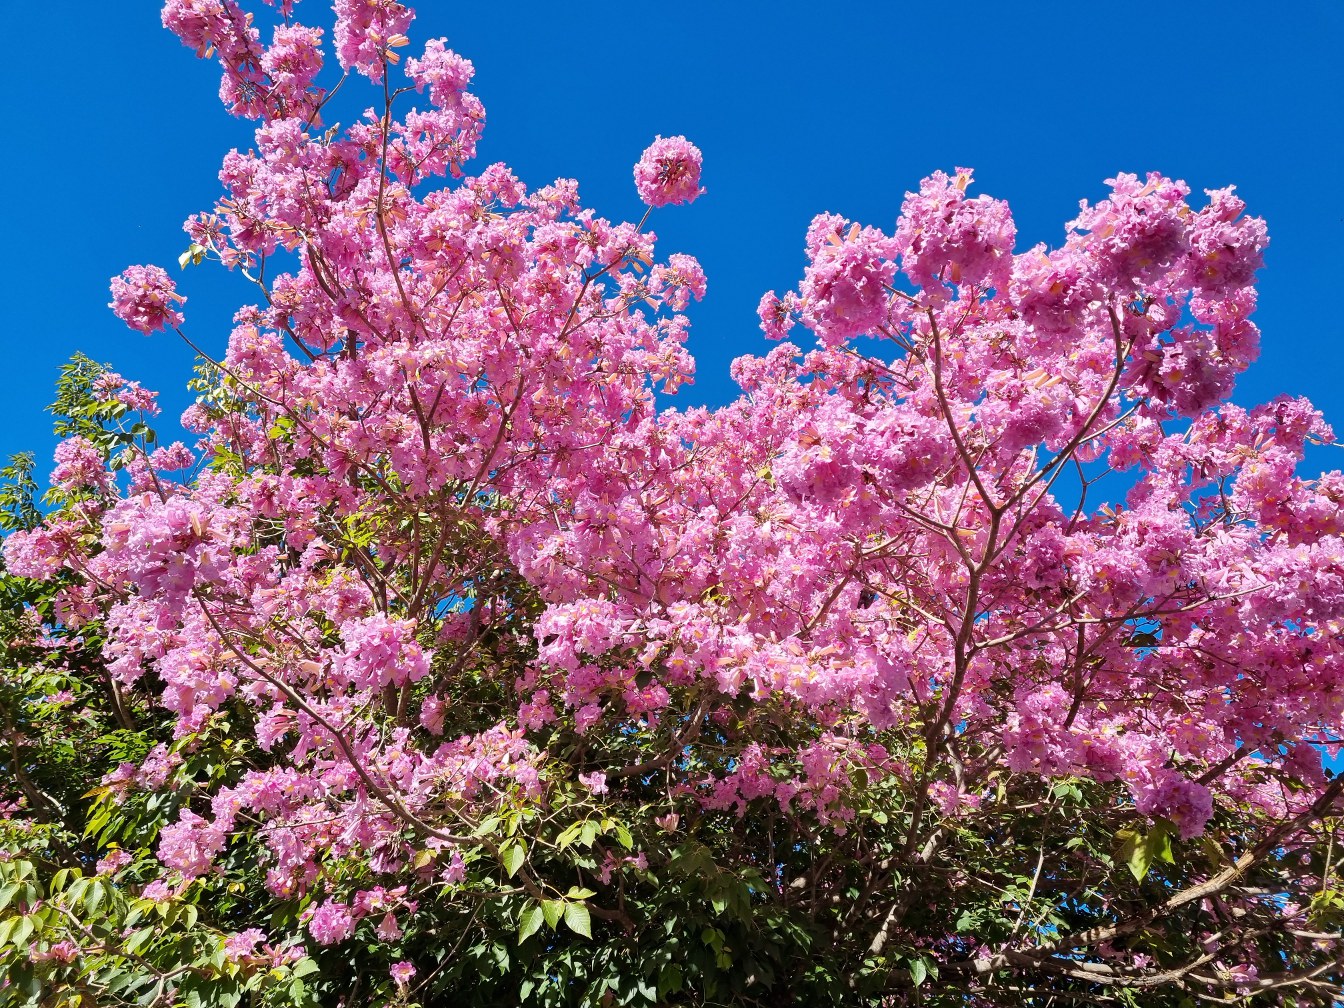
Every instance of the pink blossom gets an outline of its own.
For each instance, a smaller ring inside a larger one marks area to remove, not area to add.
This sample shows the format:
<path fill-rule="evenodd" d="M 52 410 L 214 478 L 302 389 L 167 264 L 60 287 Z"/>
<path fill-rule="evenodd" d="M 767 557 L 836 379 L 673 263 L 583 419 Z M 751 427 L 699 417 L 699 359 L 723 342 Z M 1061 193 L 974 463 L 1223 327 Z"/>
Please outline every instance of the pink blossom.
<path fill-rule="evenodd" d="M 117 375 L 106 373 L 99 380 L 100 388 L 96 390 L 109 397 L 101 401 L 116 400 L 131 409 L 141 411 L 150 416 L 157 415 L 159 411 L 156 401 L 157 393 L 142 387 L 138 381 L 126 382 Z M 111 381 L 110 386 L 106 383 L 109 378 Z"/>
<path fill-rule="evenodd" d="M 355 922 L 349 908 L 343 904 L 328 899 L 313 910 L 308 923 L 309 932 L 318 943 L 324 945 L 336 944 L 345 940 L 353 934 Z"/>
<path fill-rule="evenodd" d="M 1124 289 L 1160 286 L 1162 277 L 1184 280 L 1178 270 L 1189 248 L 1188 208 L 1184 203 L 1189 187 L 1151 172 L 1143 184 L 1135 175 L 1123 173 L 1108 181 L 1112 188 L 1111 197 L 1093 206 L 1083 205 L 1078 218 L 1068 228 L 1077 235 L 1073 242 L 1087 259 L 1086 272 L 1101 285 Z"/>
<path fill-rule="evenodd" d="M 945 816 L 965 815 L 978 809 L 982 801 L 981 796 L 958 791 L 955 787 L 947 782 L 937 781 L 929 786 L 929 798 Z"/>
<path fill-rule="evenodd" d="M 178 441 L 167 446 L 156 449 L 151 453 L 149 461 L 154 468 L 165 472 L 186 470 L 195 465 L 196 459 L 193 453 L 182 442 Z"/>
<path fill-rule="evenodd" d="M 335 0 L 336 22 L 334 40 L 340 65 L 346 69 L 354 69 L 375 82 L 383 80 L 383 62 L 397 62 L 395 47 L 404 43 L 406 32 L 414 15 L 411 9 L 393 0 Z"/>
<path fill-rule="evenodd" d="M 175 894 L 174 889 L 165 880 L 157 879 L 144 886 L 141 892 L 141 898 L 155 902 L 166 902 L 174 898 Z"/>
<path fill-rule="evenodd" d="M 132 863 L 133 859 L 131 855 L 122 849 L 114 849 L 97 862 L 96 869 L 98 874 L 114 875 L 123 868 Z"/>
<path fill-rule="evenodd" d="M 443 881 L 450 885 L 457 885 L 466 879 L 465 863 L 460 851 L 455 850 L 452 854 L 449 864 L 441 874 Z"/>
<path fill-rule="evenodd" d="M 669 258 L 666 266 L 654 267 L 654 277 L 664 292 L 672 309 L 678 311 L 685 310 L 692 295 L 696 300 L 702 299 L 706 291 L 706 281 L 704 272 L 699 263 L 694 257 L 674 252 Z"/>
<path fill-rule="evenodd" d="M 231 959 L 236 960 L 248 957 L 253 955 L 258 945 L 268 940 L 265 932 L 259 929 L 253 928 L 231 935 L 225 940 L 224 947 L 225 954 Z"/>
<path fill-rule="evenodd" d="M 219 824 L 208 822 L 189 809 L 183 809 L 177 821 L 164 828 L 160 833 L 157 854 L 163 864 L 181 873 L 185 879 L 195 878 L 207 873 L 213 864 L 214 856 L 222 850 L 227 838 L 225 831 Z"/>
<path fill-rule="evenodd" d="M 392 941 L 402 936 L 402 930 L 394 913 L 389 912 L 383 916 L 375 929 L 376 934 L 383 940 Z"/>
<path fill-rule="evenodd" d="M 876 330 L 887 321 L 891 285 L 895 271 L 895 243 L 876 229 L 859 227 L 832 215 L 820 215 L 812 222 L 808 238 L 808 249 L 811 260 L 799 289 L 803 320 L 828 346 Z"/>
<path fill-rule="evenodd" d="M 758 305 L 758 314 L 761 329 L 769 339 L 783 339 L 795 323 L 794 313 L 798 310 L 796 295 L 788 294 L 781 298 L 772 290 L 764 295 Z"/>
<path fill-rule="evenodd" d="M 75 961 L 79 954 L 79 948 L 71 940 L 62 940 L 51 945 L 45 950 L 41 950 L 37 943 L 31 944 L 28 954 L 30 961 L 34 962 L 53 961 L 63 963 L 70 963 Z"/>
<path fill-rule="evenodd" d="M 18 530 L 5 537 L 3 548 L 6 569 L 15 576 L 44 580 L 61 568 L 63 561 L 61 545 L 48 527 L 31 530 Z"/>
<path fill-rule="evenodd" d="M 409 983 L 416 973 L 416 968 L 412 963 L 405 961 L 394 963 L 390 969 L 390 974 L 397 987 L 404 989 Z"/>
<path fill-rule="evenodd" d="M 441 698 L 434 695 L 426 698 L 422 704 L 419 718 L 421 725 L 433 735 L 442 735 L 447 703 Z"/>
<path fill-rule="evenodd" d="M 671 204 L 689 203 L 705 191 L 699 187 L 702 162 L 702 152 L 682 136 L 666 138 L 660 136 L 644 151 L 634 170 L 636 187 L 641 199 L 652 208 Z"/>
<path fill-rule="evenodd" d="M 1263 263 L 1263 252 L 1268 244 L 1267 228 L 1263 219 L 1242 216 L 1247 205 L 1229 188 L 1208 192 L 1210 203 L 1196 215 L 1189 232 L 1189 248 L 1190 278 L 1202 292 L 1215 296 L 1224 295 L 1251 286 L 1256 271 Z"/>
<path fill-rule="evenodd" d="M 405 68 L 407 76 L 415 82 L 417 91 L 422 90 L 428 85 L 431 100 L 436 106 L 447 107 L 455 105 L 460 93 L 466 90 L 475 71 L 472 63 L 446 48 L 446 39 L 433 39 L 426 42 L 424 57 L 407 59 Z"/>
<path fill-rule="evenodd" d="M 1202 834 L 1206 823 L 1213 813 L 1213 796 L 1206 786 L 1171 773 L 1160 773 L 1155 783 L 1141 789 L 1137 797 L 1136 805 L 1141 812 L 1157 817 L 1167 818 L 1176 825 L 1182 838 L 1188 838 Z"/>
<path fill-rule="evenodd" d="M 579 782 L 590 792 L 594 795 L 602 795 L 608 792 L 607 774 L 597 772 L 577 775 Z"/>
<path fill-rule="evenodd" d="M 52 483 L 68 490 L 91 489 L 103 489 L 110 485 L 110 478 L 101 452 L 87 438 L 76 436 L 62 441 L 55 450 L 56 466 L 51 475 Z"/>
<path fill-rule="evenodd" d="M 263 54 L 261 62 L 262 68 L 270 78 L 274 94 L 284 102 L 289 115 L 301 113 L 305 104 L 305 94 L 322 67 L 321 30 L 297 25 L 281 25 L 276 27 L 272 44 Z"/>
<path fill-rule="evenodd" d="M 185 321 L 183 316 L 174 306 L 174 302 L 181 304 L 186 298 L 176 293 L 175 285 L 163 269 L 152 266 L 130 266 L 111 282 L 112 301 L 109 305 L 116 316 L 133 329 L 148 334 L 159 329 L 180 326 Z"/>
<path fill-rule="evenodd" d="M 413 622 L 377 615 L 361 621 L 350 621 L 342 632 L 347 647 L 333 660 L 332 673 L 360 688 L 381 687 L 389 684 L 398 686 L 417 681 L 427 674 L 431 656 L 426 654 L 415 639 Z"/>
<path fill-rule="evenodd" d="M 965 192 L 972 179 L 972 169 L 958 168 L 953 178 L 938 171 L 921 183 L 919 194 L 907 193 L 895 238 L 901 250 L 902 271 L 922 289 L 941 295 L 943 285 L 1006 289 L 1010 279 L 1015 228 L 1007 203 L 982 196 L 967 200 Z"/>
<path fill-rule="evenodd" d="M 162 11 L 162 24 L 179 37 L 183 44 L 195 49 L 203 56 L 209 47 L 227 46 L 234 33 L 232 25 L 243 20 L 243 15 L 235 0 L 167 0 Z"/>

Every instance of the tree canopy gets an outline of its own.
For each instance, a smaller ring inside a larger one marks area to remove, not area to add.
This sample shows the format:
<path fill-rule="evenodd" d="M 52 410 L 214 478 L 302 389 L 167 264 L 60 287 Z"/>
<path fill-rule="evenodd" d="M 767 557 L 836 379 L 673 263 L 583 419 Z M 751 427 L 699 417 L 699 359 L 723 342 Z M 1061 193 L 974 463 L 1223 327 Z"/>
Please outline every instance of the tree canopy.
<path fill-rule="evenodd" d="M 1020 249 L 1007 203 L 972 192 L 972 171 L 935 172 L 908 195 L 892 232 L 822 213 L 806 232 L 807 266 L 796 290 L 762 298 L 759 324 L 777 347 L 734 363 L 740 398 L 720 409 L 676 408 L 673 393 L 695 373 L 683 340 L 707 278 L 693 256 L 657 253 L 648 220 L 700 195 L 701 153 L 686 137 L 657 137 L 633 169 L 645 219 L 613 223 L 584 208 L 572 179 L 529 190 L 503 165 L 470 167 L 484 119 L 469 63 L 438 40 L 411 46 L 411 10 L 392 0 L 335 0 L 334 69 L 324 70 L 321 30 L 294 21 L 291 0 L 249 12 L 236 0 L 167 0 L 162 21 L 200 56 L 218 59 L 228 111 L 257 121 L 254 149 L 224 156 L 219 203 L 189 220 L 180 269 L 222 265 L 255 286 L 218 361 L 201 351 L 185 442 L 157 443 L 154 393 L 78 355 L 58 381 L 56 465 L 43 495 L 29 455 L 5 469 L 0 682 L 0 1005 L 238 1005 L 1331 1005 L 1344 982 L 1339 782 L 1323 764 L 1344 730 L 1344 475 L 1298 476 L 1305 445 L 1334 439 L 1309 402 L 1284 398 L 1248 411 L 1228 399 L 1258 349 L 1254 282 L 1268 233 L 1230 188 L 1194 199 L 1183 181 L 1118 174 L 1101 203 L 1083 204 L 1061 247 Z M 145 264 L 112 280 L 112 310 L 134 330 L 194 337 L 174 279 Z M 374 97 L 367 116 L 343 129 L 320 120 L 332 90 L 364 85 Z"/>

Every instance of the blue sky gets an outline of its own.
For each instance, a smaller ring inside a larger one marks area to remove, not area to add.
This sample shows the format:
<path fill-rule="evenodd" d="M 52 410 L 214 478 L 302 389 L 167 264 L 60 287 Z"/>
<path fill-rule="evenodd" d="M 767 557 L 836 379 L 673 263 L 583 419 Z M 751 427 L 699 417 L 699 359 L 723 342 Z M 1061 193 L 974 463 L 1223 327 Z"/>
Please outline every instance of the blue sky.
<path fill-rule="evenodd" d="M 804 228 L 815 213 L 829 210 L 890 230 L 904 193 L 935 168 L 975 167 L 976 189 L 1011 201 L 1023 244 L 1058 242 L 1079 198 L 1099 199 L 1114 172 L 1160 170 L 1200 190 L 1235 184 L 1254 212 L 1268 219 L 1272 242 L 1261 284 L 1262 360 L 1241 380 L 1236 399 L 1249 405 L 1283 392 L 1310 396 L 1344 432 L 1343 312 L 1334 306 L 1344 273 L 1344 137 L 1339 106 L 1344 90 L 1344 4 L 1329 0 L 1270 5 L 1242 0 L 1170 4 L 1022 3 L 903 4 L 899 3 L 468 4 L 421 2 L 409 52 L 438 35 L 473 62 L 489 122 L 477 167 L 504 160 L 531 186 L 574 176 L 587 203 L 609 218 L 638 218 L 630 167 L 654 134 L 685 134 L 704 150 L 706 194 L 692 207 L 660 209 L 651 220 L 663 250 L 694 253 L 707 269 L 710 294 L 690 312 L 699 380 L 678 397 L 685 403 L 720 404 L 734 393 L 726 371 L 732 357 L 766 349 L 753 312 L 762 291 L 792 287 L 801 271 Z M 250 127 L 226 115 L 215 97 L 218 75 L 160 27 L 157 3 L 74 0 L 53 20 L 50 7 L 19 5 L 5 13 L 12 49 L 0 72 L 11 110 L 0 255 L 8 305 L 7 413 L 0 454 L 35 448 L 45 475 L 52 443 L 45 407 L 60 363 L 78 349 L 163 393 L 166 433 L 185 404 L 192 353 L 172 335 L 139 336 L 122 327 L 106 309 L 108 278 L 130 263 L 156 262 L 176 274 L 183 219 L 216 199 L 218 160 L 231 146 L 250 147 Z M 207 348 L 222 348 L 234 307 L 252 298 L 242 279 L 207 265 L 180 275 L 190 333 Z M 299 19 L 329 28 L 329 13 L 321 0 L 303 0 Z M 1311 460 L 1330 469 L 1342 464 L 1331 451 Z"/>

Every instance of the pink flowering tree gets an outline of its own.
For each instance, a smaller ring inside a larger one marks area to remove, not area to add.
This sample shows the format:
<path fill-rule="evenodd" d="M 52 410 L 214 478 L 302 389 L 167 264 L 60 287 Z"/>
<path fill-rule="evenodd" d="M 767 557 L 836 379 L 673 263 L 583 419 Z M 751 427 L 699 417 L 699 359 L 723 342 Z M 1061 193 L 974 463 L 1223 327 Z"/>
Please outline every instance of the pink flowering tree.
<path fill-rule="evenodd" d="M 1285 398 L 1247 411 L 1228 398 L 1257 349 L 1254 281 L 1267 233 L 1230 189 L 1193 199 L 1183 182 L 1121 175 L 1069 225 L 1061 247 L 1018 250 L 1007 204 L 969 193 L 970 170 L 926 178 L 889 233 L 829 214 L 813 220 L 797 291 L 762 299 L 759 320 L 774 349 L 733 365 L 742 396 L 720 410 L 658 408 L 692 373 L 685 312 L 707 282 L 692 256 L 656 254 L 650 231 L 587 211 L 569 179 L 531 190 L 500 164 L 467 171 L 484 122 L 469 63 L 438 41 L 410 44 L 411 10 L 391 0 L 337 0 L 329 68 L 322 29 L 295 23 L 290 1 L 248 12 L 235 0 L 168 0 L 163 24 L 222 69 L 223 103 L 257 123 L 254 149 L 225 157 L 218 205 L 189 219 L 181 267 L 218 263 L 252 287 L 220 359 L 201 353 L 187 443 L 156 444 L 152 393 L 79 357 L 64 372 L 55 409 L 62 440 L 41 509 L 28 458 L 6 470 L 0 808 L 0 1004 L 686 1005 L 1331 1004 L 1344 979 L 1341 788 L 1323 764 L 1344 726 L 1344 475 L 1299 476 L 1304 447 L 1333 437 L 1309 403 Z M 134 265 L 112 282 L 112 310 L 133 329 L 195 340 L 182 294 L 163 268 Z M 700 196 L 701 154 L 685 137 L 657 138 L 634 167 L 635 190 L 651 210 Z M 320 122 L 332 90 L 372 84 L 374 108 L 343 131 Z"/>

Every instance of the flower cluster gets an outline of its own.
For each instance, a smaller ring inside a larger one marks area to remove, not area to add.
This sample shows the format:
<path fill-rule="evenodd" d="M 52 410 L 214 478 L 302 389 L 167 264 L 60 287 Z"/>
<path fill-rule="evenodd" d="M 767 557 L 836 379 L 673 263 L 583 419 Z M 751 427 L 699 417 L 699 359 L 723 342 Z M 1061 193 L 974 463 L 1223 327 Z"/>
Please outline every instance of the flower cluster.
<path fill-rule="evenodd" d="M 111 291 L 113 299 L 109 306 L 117 317 L 133 329 L 148 334 L 157 330 L 182 325 L 185 319 L 176 306 L 187 299 L 177 293 L 174 283 L 162 268 L 155 266 L 131 266 L 112 280 Z"/>
<path fill-rule="evenodd" d="M 702 163 L 702 152 L 683 136 L 665 138 L 659 136 L 643 153 L 634 170 L 636 188 L 641 199 L 651 207 L 659 207 L 670 204 L 690 203 L 704 192 L 699 185 Z"/>
<path fill-rule="evenodd" d="M 139 861 L 99 849 L 98 870 L 165 902 L 205 889 L 247 851 L 257 900 L 278 904 L 322 948 L 372 935 L 394 952 L 378 973 L 388 997 L 410 997 L 417 916 L 470 897 L 486 918 L 522 899 L 510 943 L 566 916 L 577 934 L 592 925 L 584 900 L 605 901 L 608 921 L 638 926 L 624 901 L 714 864 L 713 885 L 688 902 L 722 903 L 731 871 L 753 907 L 775 898 L 790 922 L 918 880 L 962 896 L 979 885 L 950 852 L 1085 790 L 1110 834 L 1180 842 L 1207 835 L 1207 877 L 1257 842 L 1222 822 L 1256 822 L 1274 841 L 1256 856 L 1279 858 L 1339 807 L 1316 746 L 1336 744 L 1344 717 L 1344 475 L 1298 476 L 1307 446 L 1334 438 L 1309 403 L 1285 399 L 1247 410 L 1225 401 L 1259 343 L 1251 312 L 1267 232 L 1229 189 L 1197 199 L 1176 179 L 1117 175 L 1101 202 L 1083 205 L 1060 247 L 1020 249 L 1007 203 L 969 194 L 971 170 L 934 174 L 908 195 L 891 232 L 826 213 L 812 221 L 797 289 L 760 301 L 766 336 L 812 335 L 732 365 L 743 393 L 721 409 L 669 408 L 659 397 L 693 378 L 685 312 L 707 287 L 695 256 L 660 253 L 650 232 L 584 208 L 571 179 L 532 189 L 499 164 L 466 174 L 484 123 L 469 63 L 434 40 L 386 93 L 428 89 L 428 111 L 385 103 L 343 130 L 319 131 L 322 32 L 285 19 L 269 48 L 235 0 L 168 0 L 164 24 L 225 67 L 225 106 L 259 120 L 253 148 L 225 156 L 219 202 L 187 223 L 193 242 L 228 267 L 257 265 L 265 295 L 238 310 L 228 344 L 183 420 L 197 442 L 126 447 L 124 478 L 113 478 L 96 429 L 60 444 L 52 477 L 64 506 L 4 541 L 8 573 L 51 588 L 33 650 L 69 651 L 121 707 L 120 721 L 156 716 L 160 734 L 102 778 L 103 794 L 169 812 Z M 396 67 L 412 12 L 394 0 L 337 0 L 333 40 L 339 65 L 379 82 Z M 634 168 L 637 195 L 649 208 L 690 202 L 700 195 L 701 151 L 681 136 L 656 139 Z M 111 282 L 114 314 L 141 333 L 183 325 L 179 296 L 163 269 L 135 265 Z M 1134 898 L 1063 894 L 1050 929 L 1093 913 L 1138 942 Z M 938 934 L 901 937 L 955 974 L 983 958 L 955 915 Z M 239 970 L 288 955 L 252 928 L 219 941 Z M 92 401 L 152 413 L 153 395 L 111 373 L 92 383 Z M 1110 854 L 1037 874 L 1041 889 L 1112 873 Z M 1248 899 L 1240 907 L 1266 936 L 1286 910 Z M 64 711 L 63 681 L 35 693 Z M 1295 880 L 1316 892 L 1326 884 L 1315 868 Z M 1039 913 L 1023 894 L 1018 923 Z"/>

